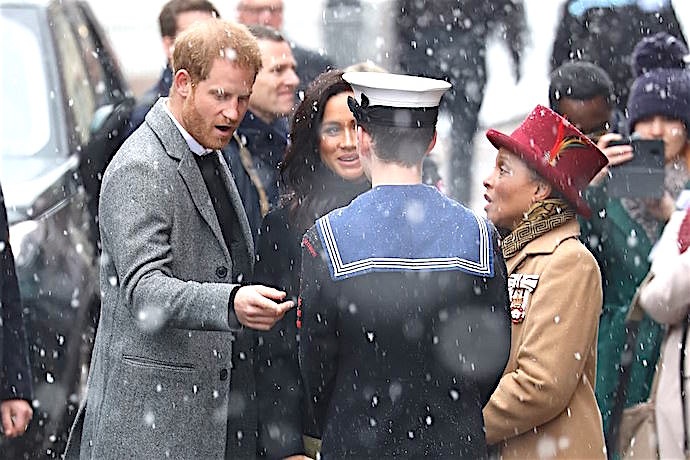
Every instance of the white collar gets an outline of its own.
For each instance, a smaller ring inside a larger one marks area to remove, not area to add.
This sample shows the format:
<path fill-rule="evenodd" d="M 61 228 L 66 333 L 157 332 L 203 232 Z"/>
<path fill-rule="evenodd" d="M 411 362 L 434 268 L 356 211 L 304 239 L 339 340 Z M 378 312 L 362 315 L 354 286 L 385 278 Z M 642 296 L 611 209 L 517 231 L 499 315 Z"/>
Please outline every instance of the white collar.
<path fill-rule="evenodd" d="M 208 149 L 204 147 L 186 131 L 173 114 L 170 110 L 168 106 L 168 100 L 163 104 L 166 112 L 180 132 L 188 145 L 190 149 L 195 155 L 203 156 L 216 151 L 212 149 Z"/>

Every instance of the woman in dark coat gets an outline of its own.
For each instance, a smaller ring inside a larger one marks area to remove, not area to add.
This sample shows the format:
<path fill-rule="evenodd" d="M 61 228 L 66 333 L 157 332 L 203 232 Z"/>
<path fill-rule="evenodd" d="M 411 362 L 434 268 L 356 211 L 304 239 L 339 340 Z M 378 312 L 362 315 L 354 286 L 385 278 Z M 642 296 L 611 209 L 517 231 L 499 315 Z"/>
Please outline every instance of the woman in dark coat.
<path fill-rule="evenodd" d="M 347 205 L 355 197 L 371 187 L 362 170 L 356 150 L 355 121 L 347 105 L 347 97 L 353 94 L 350 85 L 342 79 L 342 71 L 330 71 L 320 75 L 307 89 L 304 99 L 296 110 L 290 133 L 291 143 L 282 166 L 282 174 L 286 189 L 281 205 L 265 217 L 258 237 L 254 281 L 283 289 L 292 299 L 298 296 L 301 259 L 300 241 L 305 231 L 313 225 L 316 219 L 337 208 Z M 270 332 L 261 334 L 256 356 L 258 397 L 261 413 L 270 415 L 275 420 L 269 433 L 260 433 L 268 447 L 268 457 L 279 457 L 303 452 L 302 433 L 318 436 L 308 418 L 303 418 L 303 398 L 297 358 L 296 310 L 291 310 Z"/>

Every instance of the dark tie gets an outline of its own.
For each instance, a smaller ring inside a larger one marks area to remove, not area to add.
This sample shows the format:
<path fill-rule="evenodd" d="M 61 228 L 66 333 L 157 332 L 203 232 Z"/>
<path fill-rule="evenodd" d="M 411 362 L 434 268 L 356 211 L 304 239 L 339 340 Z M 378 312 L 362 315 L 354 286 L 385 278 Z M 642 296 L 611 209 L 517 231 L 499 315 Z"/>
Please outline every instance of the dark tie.
<path fill-rule="evenodd" d="M 219 159 L 219 153 L 215 151 L 202 156 L 194 155 L 201 172 L 213 205 L 224 239 L 232 258 L 233 263 L 232 278 L 234 282 L 240 279 L 248 280 L 250 273 L 250 264 L 248 251 L 237 214 L 229 198 L 221 173 L 222 164 Z"/>
<path fill-rule="evenodd" d="M 685 211 L 685 215 L 678 232 L 678 245 L 680 253 L 684 253 L 690 245 L 690 209 Z"/>

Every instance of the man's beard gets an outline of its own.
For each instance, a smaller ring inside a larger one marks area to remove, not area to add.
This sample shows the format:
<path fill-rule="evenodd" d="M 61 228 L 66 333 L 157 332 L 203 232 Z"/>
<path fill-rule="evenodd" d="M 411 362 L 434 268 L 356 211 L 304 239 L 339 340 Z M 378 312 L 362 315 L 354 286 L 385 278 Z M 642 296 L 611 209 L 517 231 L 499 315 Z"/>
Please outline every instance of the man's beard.
<path fill-rule="evenodd" d="M 182 112 L 182 116 L 185 128 L 191 136 L 205 148 L 216 150 L 221 149 L 226 146 L 229 141 L 211 134 L 214 128 L 213 122 L 204 119 L 197 109 L 195 103 L 195 94 L 193 91 L 191 96 L 184 101 Z"/>

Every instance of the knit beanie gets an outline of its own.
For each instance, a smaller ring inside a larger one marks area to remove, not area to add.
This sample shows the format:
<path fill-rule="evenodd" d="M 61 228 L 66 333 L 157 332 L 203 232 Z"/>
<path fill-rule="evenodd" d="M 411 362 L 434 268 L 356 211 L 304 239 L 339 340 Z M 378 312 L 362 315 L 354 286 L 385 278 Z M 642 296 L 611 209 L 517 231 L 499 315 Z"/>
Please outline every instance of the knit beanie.
<path fill-rule="evenodd" d="M 636 78 L 631 88 L 627 106 L 630 127 L 632 132 L 636 123 L 640 120 L 658 115 L 665 116 L 671 119 L 678 119 L 683 121 L 690 130 L 690 71 L 686 67 L 687 63 L 688 49 L 681 41 L 665 32 L 660 32 L 653 36 L 645 37 L 635 46 L 632 56 L 632 69 Z"/>

